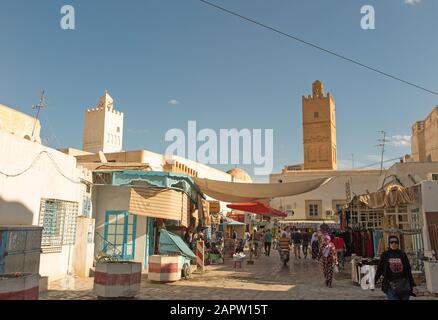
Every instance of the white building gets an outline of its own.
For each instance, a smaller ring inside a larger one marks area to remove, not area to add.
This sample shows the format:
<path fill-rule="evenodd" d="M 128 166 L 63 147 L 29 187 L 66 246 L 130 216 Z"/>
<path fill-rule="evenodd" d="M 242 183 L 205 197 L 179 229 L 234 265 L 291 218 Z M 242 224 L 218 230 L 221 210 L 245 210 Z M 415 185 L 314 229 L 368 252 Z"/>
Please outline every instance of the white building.
<path fill-rule="evenodd" d="M 92 241 L 87 245 L 87 233 L 93 222 L 90 216 L 91 180 L 91 175 L 88 171 L 77 168 L 75 158 L 35 142 L 30 141 L 26 138 L 12 134 L 8 131 L 0 130 L 0 226 L 43 226 L 42 248 L 39 271 L 41 276 L 46 277 L 51 281 L 64 277 L 67 273 L 84 275 L 84 271 L 91 266 L 92 259 Z M 32 139 L 39 141 L 39 136 Z M 80 242 L 77 235 L 81 237 Z"/>
<path fill-rule="evenodd" d="M 281 183 L 294 182 L 318 178 L 328 177 L 332 177 L 331 181 L 317 189 L 313 191 L 296 196 L 277 198 L 271 200 L 271 206 L 288 214 L 287 220 L 301 221 L 305 220 L 314 221 L 323 221 L 325 220 L 338 222 L 338 218 L 337 214 L 341 207 L 347 203 L 348 197 L 374 190 L 378 187 L 380 176 L 380 170 L 297 170 L 286 165 L 282 173 L 275 174 L 271 174 L 270 179 L 270 183 Z"/>

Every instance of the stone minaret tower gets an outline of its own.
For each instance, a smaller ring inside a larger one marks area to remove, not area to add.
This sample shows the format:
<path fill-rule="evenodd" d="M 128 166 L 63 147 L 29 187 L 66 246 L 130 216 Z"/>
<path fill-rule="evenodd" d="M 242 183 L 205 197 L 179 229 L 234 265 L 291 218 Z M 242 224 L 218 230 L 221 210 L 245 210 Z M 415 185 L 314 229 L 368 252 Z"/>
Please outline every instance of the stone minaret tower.
<path fill-rule="evenodd" d="M 304 170 L 337 170 L 337 155 L 335 109 L 335 102 L 333 97 L 330 93 L 324 94 L 324 86 L 318 79 L 312 86 L 312 96 L 302 97 L 303 133 L 304 155 Z"/>
<path fill-rule="evenodd" d="M 99 100 L 97 108 L 93 109 L 89 109 L 85 112 L 84 121 L 83 150 L 88 152 L 95 153 L 102 151 L 105 153 L 118 152 L 122 151 L 123 131 L 123 123 L 124 117 L 123 113 L 114 109 L 112 97 L 106 92 Z"/>

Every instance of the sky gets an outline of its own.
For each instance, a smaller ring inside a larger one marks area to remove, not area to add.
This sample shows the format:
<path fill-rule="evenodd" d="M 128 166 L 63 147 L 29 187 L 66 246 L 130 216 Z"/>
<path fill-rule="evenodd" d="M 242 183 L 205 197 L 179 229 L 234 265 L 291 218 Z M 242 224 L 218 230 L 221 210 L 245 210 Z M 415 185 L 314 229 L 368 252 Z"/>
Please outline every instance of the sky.
<path fill-rule="evenodd" d="M 274 172 L 280 171 L 286 164 L 303 163 L 301 96 L 310 94 L 312 81 L 320 79 L 336 101 L 338 163 L 340 168 L 352 168 L 352 156 L 356 169 L 380 161 L 379 130 L 385 130 L 391 141 L 386 145 L 385 160 L 410 154 L 409 136 L 414 122 L 425 118 L 437 103 L 438 96 L 385 77 L 210 7 L 197 0 L 67 0 L 57 1 L 0 0 L 0 102 L 27 113 L 34 114 L 31 106 L 37 103 L 42 89 L 46 92 L 47 106 L 41 113 L 43 143 L 55 148 L 70 147 L 81 149 L 82 145 L 83 115 L 86 108 L 95 106 L 106 88 L 114 99 L 114 106 L 125 113 L 124 150 L 145 149 L 163 154 L 169 144 L 164 138 L 168 129 L 177 128 L 187 131 L 188 121 L 196 120 L 198 129 L 274 129 Z M 214 3 L 270 26 L 434 91 L 438 91 L 438 44 L 436 40 L 438 0 L 309 0 L 303 1 L 281 0 L 209 0 Z M 75 30 L 63 30 L 60 26 L 62 5 L 72 5 L 75 9 Z M 361 29 L 362 5 L 372 5 L 375 10 L 375 30 Z M 253 174 L 251 166 L 239 165 Z M 236 165 L 218 166 L 226 170 Z"/>

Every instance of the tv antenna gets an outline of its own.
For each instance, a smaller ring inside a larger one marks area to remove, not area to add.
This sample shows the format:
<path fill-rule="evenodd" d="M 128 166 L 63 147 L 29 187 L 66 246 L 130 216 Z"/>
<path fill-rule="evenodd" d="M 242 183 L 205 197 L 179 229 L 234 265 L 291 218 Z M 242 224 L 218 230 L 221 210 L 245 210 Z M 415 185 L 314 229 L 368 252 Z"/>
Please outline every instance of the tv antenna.
<path fill-rule="evenodd" d="M 32 139 L 34 135 L 34 133 L 41 109 L 46 107 L 46 101 L 45 90 L 42 90 L 41 92 L 40 99 L 39 103 L 37 105 L 33 105 L 32 108 L 33 109 L 37 109 L 37 113 L 36 113 L 34 126 L 32 132 Z"/>
<path fill-rule="evenodd" d="M 382 134 L 382 138 L 377 140 L 380 142 L 377 146 L 382 148 L 381 157 L 381 158 L 380 165 L 381 163 L 380 170 L 380 175 L 382 174 L 383 168 L 383 159 L 384 155 L 385 147 L 386 142 L 389 142 L 389 140 L 386 140 L 386 132 L 382 130 L 378 132 Z"/>

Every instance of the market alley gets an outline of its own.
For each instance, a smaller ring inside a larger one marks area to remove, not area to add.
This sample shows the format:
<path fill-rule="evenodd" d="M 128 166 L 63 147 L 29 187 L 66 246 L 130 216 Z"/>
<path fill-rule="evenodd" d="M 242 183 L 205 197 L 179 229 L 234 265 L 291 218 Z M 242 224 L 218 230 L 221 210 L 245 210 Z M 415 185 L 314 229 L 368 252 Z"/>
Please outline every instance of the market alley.
<path fill-rule="evenodd" d="M 333 299 L 352 300 L 356 299 L 379 300 L 385 300 L 384 294 L 378 288 L 374 291 L 364 290 L 352 283 L 349 268 L 345 272 L 336 274 L 333 288 L 327 288 L 324 283 L 320 264 L 310 259 L 297 260 L 292 257 L 288 267 L 283 267 L 276 251 L 270 257 L 262 256 L 255 260 L 254 265 L 242 264 L 242 269 L 234 269 L 232 259 L 227 259 L 223 265 L 216 265 L 208 266 L 204 274 L 194 274 L 192 279 L 163 284 L 149 282 L 146 274 L 142 277 L 141 291 L 136 299 L 160 299 L 171 300 L 175 299 L 192 300 L 200 299 L 219 300 L 251 300 L 255 299 L 284 300 L 306 299 L 310 300 L 327 299 Z M 52 284 L 47 292 L 41 295 L 39 299 L 97 299 L 93 292 L 93 278 L 67 278 Z M 420 295 L 417 299 L 434 299 L 427 295 Z"/>

